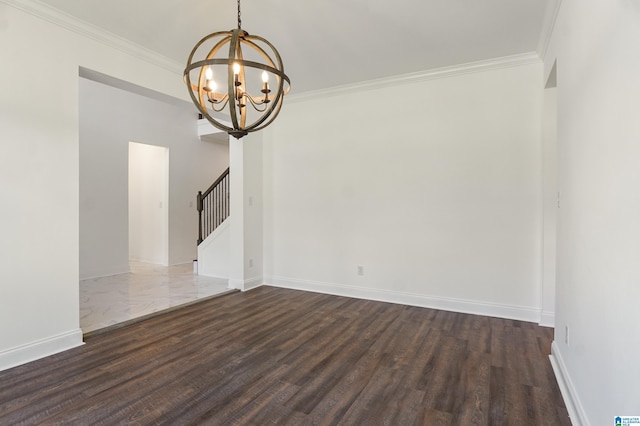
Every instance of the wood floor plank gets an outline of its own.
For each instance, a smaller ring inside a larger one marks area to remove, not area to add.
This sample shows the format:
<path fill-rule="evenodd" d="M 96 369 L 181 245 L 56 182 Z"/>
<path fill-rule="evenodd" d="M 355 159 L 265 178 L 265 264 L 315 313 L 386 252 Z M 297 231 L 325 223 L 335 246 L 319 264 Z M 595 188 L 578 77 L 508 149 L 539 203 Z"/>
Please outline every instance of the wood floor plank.
<path fill-rule="evenodd" d="M 83 346 L 0 373 L 0 424 L 81 424 L 102 425 L 190 424 L 233 425 L 259 424 L 302 425 L 537 425 L 542 424 L 571 425 L 548 359 L 553 331 L 530 323 L 276 288 L 266 286 L 244 293 L 234 293 L 201 302 L 88 338 Z"/>
<path fill-rule="evenodd" d="M 489 400 L 488 419 L 487 425 L 501 425 L 505 423 L 504 419 L 506 414 L 505 407 L 505 402 L 506 396 L 504 369 L 501 367 L 490 366 Z"/>
<path fill-rule="evenodd" d="M 458 385 L 454 407 L 452 410 L 454 424 L 475 425 L 483 425 L 488 424 L 488 417 L 490 401 L 490 376 L 491 372 L 490 359 L 490 355 L 482 351 L 475 351 L 467 350 L 466 357 L 462 366 L 461 376 Z"/>

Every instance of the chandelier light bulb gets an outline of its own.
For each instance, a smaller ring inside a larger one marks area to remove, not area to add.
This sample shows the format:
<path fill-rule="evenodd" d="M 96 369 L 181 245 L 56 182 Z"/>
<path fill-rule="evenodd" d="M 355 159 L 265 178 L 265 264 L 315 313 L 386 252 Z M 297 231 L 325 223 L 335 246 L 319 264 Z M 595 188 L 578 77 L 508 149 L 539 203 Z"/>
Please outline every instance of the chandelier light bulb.
<path fill-rule="evenodd" d="M 207 67 L 205 74 L 206 79 L 208 80 L 212 80 L 213 76 L 213 72 L 211 68 Z"/>
<path fill-rule="evenodd" d="M 269 79 L 269 76 L 267 72 L 265 71 L 263 71 L 262 74 L 262 82 L 264 83 L 268 83 Z"/>
<path fill-rule="evenodd" d="M 233 64 L 233 71 L 235 75 L 236 73 L 236 75 L 240 73 L 240 66 L 237 62 Z"/>

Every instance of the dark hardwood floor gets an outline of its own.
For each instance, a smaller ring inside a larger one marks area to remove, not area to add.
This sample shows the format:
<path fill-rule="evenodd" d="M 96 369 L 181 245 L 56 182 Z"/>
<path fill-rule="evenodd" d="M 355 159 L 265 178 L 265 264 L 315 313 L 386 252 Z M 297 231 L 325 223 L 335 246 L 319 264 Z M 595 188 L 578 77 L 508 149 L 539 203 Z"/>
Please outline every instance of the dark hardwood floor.
<path fill-rule="evenodd" d="M 0 425 L 64 424 L 103 425 L 141 424 L 288 425 L 327 424 L 368 425 L 571 425 L 548 359 L 553 331 L 530 323 L 268 287 L 263 287 L 244 293 L 235 293 L 208 300 L 87 339 L 87 345 L 0 373 Z"/>

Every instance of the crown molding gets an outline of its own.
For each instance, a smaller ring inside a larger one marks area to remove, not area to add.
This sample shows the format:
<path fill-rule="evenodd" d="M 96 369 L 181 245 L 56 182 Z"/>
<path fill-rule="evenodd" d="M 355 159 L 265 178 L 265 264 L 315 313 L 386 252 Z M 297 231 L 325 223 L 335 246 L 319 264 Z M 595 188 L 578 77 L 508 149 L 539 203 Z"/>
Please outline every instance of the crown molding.
<path fill-rule="evenodd" d="M 539 57 L 544 60 L 548 49 L 562 2 L 562 0 L 551 0 L 547 5 L 543 22 L 543 26 L 540 35 L 538 43 L 537 50 Z"/>
<path fill-rule="evenodd" d="M 412 73 L 405 74 L 366 81 L 353 84 L 344 85 L 296 94 L 291 95 L 287 97 L 287 103 L 304 101 L 321 97 L 325 97 L 382 88 L 406 84 L 412 84 L 432 80 L 499 69 L 525 65 L 541 62 L 540 56 L 535 52 L 526 53 L 467 63 Z"/>
<path fill-rule="evenodd" d="M 181 75 L 183 71 L 183 65 L 158 53 L 105 30 L 101 28 L 72 16 L 37 0 L 0 0 L 0 3 L 4 3 L 14 8 L 73 32 L 79 35 L 93 40 L 139 59 L 143 60 L 171 72 Z"/>

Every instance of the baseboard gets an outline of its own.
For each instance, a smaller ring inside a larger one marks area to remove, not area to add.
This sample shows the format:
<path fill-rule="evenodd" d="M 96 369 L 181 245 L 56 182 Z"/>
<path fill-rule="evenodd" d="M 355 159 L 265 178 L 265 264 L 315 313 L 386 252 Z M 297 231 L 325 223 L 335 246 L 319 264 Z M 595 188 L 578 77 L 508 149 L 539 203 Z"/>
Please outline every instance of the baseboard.
<path fill-rule="evenodd" d="M 458 299 L 431 296 L 359 287 L 274 276 L 267 276 L 264 281 L 266 285 L 349 297 L 393 303 L 465 313 L 490 316 L 538 323 L 540 319 L 540 310 L 532 308 L 497 304 Z"/>
<path fill-rule="evenodd" d="M 255 277 L 243 280 L 235 279 L 229 279 L 228 284 L 229 289 L 237 289 L 243 291 L 247 291 L 259 287 L 263 285 L 263 281 L 262 277 Z"/>
<path fill-rule="evenodd" d="M 554 312 L 542 311 L 540 315 L 540 318 L 539 325 L 545 327 L 551 327 L 551 328 L 555 327 L 555 314 Z"/>
<path fill-rule="evenodd" d="M 567 370 L 563 359 L 555 341 L 552 341 L 551 354 L 549 357 L 554 373 L 572 423 L 575 426 L 590 426 L 587 416 L 577 394 Z"/>
<path fill-rule="evenodd" d="M 168 266 L 170 267 L 187 265 L 188 264 L 193 264 L 194 260 L 197 260 L 192 257 L 191 257 L 187 259 L 176 260 L 175 262 L 169 264 Z"/>
<path fill-rule="evenodd" d="M 83 345 L 82 334 L 81 328 L 72 331 L 36 341 L 0 352 L 0 371 L 14 367 L 79 346 Z"/>
<path fill-rule="evenodd" d="M 79 280 L 82 281 L 117 275 L 129 273 L 132 272 L 127 262 L 126 266 L 116 267 L 103 269 L 99 270 L 95 270 L 79 274 Z"/>

